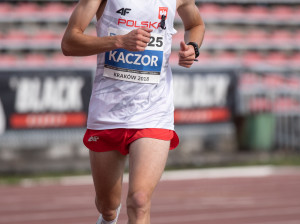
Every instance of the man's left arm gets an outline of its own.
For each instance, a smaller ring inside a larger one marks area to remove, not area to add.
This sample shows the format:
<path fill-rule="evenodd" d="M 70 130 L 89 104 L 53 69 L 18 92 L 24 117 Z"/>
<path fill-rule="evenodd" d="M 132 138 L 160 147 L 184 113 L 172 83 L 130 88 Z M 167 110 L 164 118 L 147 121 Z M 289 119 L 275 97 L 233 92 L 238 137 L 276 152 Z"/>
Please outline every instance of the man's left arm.
<path fill-rule="evenodd" d="M 201 17 L 198 9 L 195 4 L 195 0 L 177 0 L 177 11 L 183 22 L 184 27 L 185 31 L 184 37 L 185 41 L 181 41 L 180 45 L 179 58 L 179 65 L 185 67 L 189 68 L 193 64 L 196 57 L 195 50 L 193 45 L 187 45 L 187 43 L 194 42 L 198 48 L 201 46 L 204 37 L 205 29 L 205 25 Z"/>

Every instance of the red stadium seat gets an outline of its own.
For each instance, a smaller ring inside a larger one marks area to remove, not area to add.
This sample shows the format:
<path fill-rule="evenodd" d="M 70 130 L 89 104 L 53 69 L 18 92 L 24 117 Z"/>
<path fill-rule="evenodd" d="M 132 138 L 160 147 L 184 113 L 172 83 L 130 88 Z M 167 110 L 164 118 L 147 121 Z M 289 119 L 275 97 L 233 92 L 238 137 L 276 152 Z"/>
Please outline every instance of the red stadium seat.
<path fill-rule="evenodd" d="M 221 35 L 220 34 L 220 39 L 221 37 L 222 41 L 224 41 L 228 43 L 233 43 L 237 44 L 238 42 L 242 42 L 244 39 L 244 35 L 241 31 L 237 30 L 229 30 L 225 32 Z"/>
<path fill-rule="evenodd" d="M 281 20 L 288 20 L 292 18 L 294 13 L 293 10 L 294 9 L 290 6 L 273 6 L 275 7 L 271 10 L 271 14 L 272 18 L 275 18 Z"/>
<path fill-rule="evenodd" d="M 65 56 L 60 52 L 55 54 L 50 58 L 49 63 L 52 66 L 70 66 L 74 64 L 75 64 L 74 59 L 73 57 L 69 57 Z"/>
<path fill-rule="evenodd" d="M 288 64 L 288 56 L 281 52 L 271 52 L 273 53 L 269 53 L 266 57 L 266 58 L 265 62 L 270 65 L 275 66 L 284 66 Z"/>
<path fill-rule="evenodd" d="M 285 83 L 285 78 L 281 75 L 276 73 L 272 74 L 274 73 L 268 73 L 268 75 L 267 73 L 262 81 L 265 87 L 270 88 L 275 88 L 284 87 Z"/>
<path fill-rule="evenodd" d="M 226 65 L 226 66 L 229 65 L 235 64 L 239 63 L 239 59 L 236 54 L 237 53 L 232 52 L 228 52 L 224 51 L 226 52 L 222 52 L 216 55 L 216 58 L 219 64 Z"/>
<path fill-rule="evenodd" d="M 221 13 L 223 14 L 221 15 L 225 18 L 237 19 L 244 18 L 245 14 L 245 10 L 243 6 L 239 5 L 229 5 L 225 7 L 224 7 Z"/>
<path fill-rule="evenodd" d="M 97 60 L 97 56 L 96 55 L 92 55 L 91 56 L 79 57 L 78 58 L 77 57 L 78 61 L 77 65 L 81 67 L 96 67 Z"/>
<path fill-rule="evenodd" d="M 40 11 L 38 4 L 34 3 L 21 3 L 17 4 L 14 8 L 13 12 L 17 15 L 24 15 L 24 14 L 28 15 L 33 16 L 32 13 L 36 13 Z"/>
<path fill-rule="evenodd" d="M 270 111 L 272 108 L 272 101 L 266 97 L 260 96 L 256 97 L 254 97 L 250 99 L 248 104 L 250 109 L 250 111 L 254 112 L 265 111 Z"/>
<path fill-rule="evenodd" d="M 3 17 L 10 13 L 12 10 L 12 5 L 9 3 L 7 3 L 3 2 L 5 3 L 0 3 L 0 17 Z"/>
<path fill-rule="evenodd" d="M 299 110 L 299 103 L 296 99 L 285 97 L 281 97 L 276 99 L 273 105 L 274 109 L 274 111 L 280 112 L 284 111 Z"/>
<path fill-rule="evenodd" d="M 300 29 L 292 33 L 292 37 L 294 41 L 298 43 L 300 39 Z M 299 12 L 300 14 L 300 11 Z"/>
<path fill-rule="evenodd" d="M 255 73 L 244 73 L 240 76 L 239 83 L 240 87 L 243 88 L 252 87 L 256 85 L 260 84 L 261 80 L 261 77 Z"/>
<path fill-rule="evenodd" d="M 12 30 L 4 36 L 4 40 L 5 39 L 8 41 L 23 41 L 27 39 L 29 38 L 27 37 L 29 37 L 27 33 L 26 33 L 21 30 Z"/>
<path fill-rule="evenodd" d="M 39 40 L 37 41 L 41 40 L 43 41 L 54 40 L 58 40 L 56 39 L 60 38 L 60 36 L 52 31 L 44 30 L 40 30 L 39 32 L 34 35 L 34 39 Z"/>
<path fill-rule="evenodd" d="M 291 76 L 286 78 L 286 82 L 287 88 L 292 88 L 296 90 L 299 90 L 300 88 L 300 77 L 297 75 L 293 75 Z"/>
<path fill-rule="evenodd" d="M 178 30 L 178 31 L 177 33 L 173 35 L 172 39 L 173 41 L 173 45 L 175 46 L 179 44 L 181 42 L 179 41 L 184 41 L 184 31 L 182 30 Z"/>
<path fill-rule="evenodd" d="M 219 5 L 215 4 L 202 4 L 204 5 L 200 5 L 199 8 L 200 13 L 204 19 L 210 17 L 208 18 L 213 18 L 220 15 L 221 11 L 221 9 Z"/>
<path fill-rule="evenodd" d="M 194 65 L 201 64 L 201 66 L 208 66 L 215 65 L 213 60 L 212 59 L 211 53 L 210 55 L 208 52 L 201 52 L 201 53 L 197 59 L 198 59 L 198 62 L 194 62 Z M 177 64 L 178 62 L 178 57 L 177 59 Z"/>
<path fill-rule="evenodd" d="M 204 39 L 202 45 L 203 46 L 207 46 L 217 43 L 219 43 L 219 35 L 215 32 L 209 30 L 205 32 Z"/>
<path fill-rule="evenodd" d="M 268 32 L 263 30 L 255 29 L 256 30 L 252 30 L 248 32 L 247 33 L 245 36 L 246 40 L 252 44 L 260 44 L 266 42 L 270 41 L 269 40 L 268 37 L 269 39 L 269 34 Z"/>
<path fill-rule="evenodd" d="M 178 62 L 179 57 L 178 56 L 178 52 L 173 51 L 170 56 L 169 59 L 169 63 L 172 65 L 176 65 Z"/>
<path fill-rule="evenodd" d="M 300 52 L 298 52 L 293 54 L 289 57 L 288 62 L 291 67 L 292 66 L 299 68 L 300 68 Z"/>
<path fill-rule="evenodd" d="M 15 55 L 7 54 L 0 54 L 0 67 L 9 67 L 16 66 L 18 61 L 17 57 Z"/>
<path fill-rule="evenodd" d="M 66 14 L 71 14 L 76 6 L 78 4 L 76 3 L 69 5 L 66 6 L 65 11 Z"/>
<path fill-rule="evenodd" d="M 242 64 L 246 66 L 252 66 L 262 64 L 264 58 L 263 57 L 260 53 L 256 52 L 246 52 L 242 57 Z"/>
<path fill-rule="evenodd" d="M 263 6 L 259 6 L 253 5 L 254 6 L 249 6 L 246 11 L 245 17 L 248 17 L 252 19 L 262 20 L 268 18 L 269 16 L 269 10 L 268 8 Z"/>
<path fill-rule="evenodd" d="M 41 10 L 41 12 L 49 14 L 54 14 L 54 15 L 58 14 L 62 14 L 66 12 L 66 6 L 64 4 L 55 2 L 51 2 L 49 3 L 48 3 L 44 5 L 43 6 Z"/>
<path fill-rule="evenodd" d="M 23 62 L 23 66 L 35 67 L 44 66 L 47 64 L 47 59 L 45 55 L 44 54 L 40 54 L 37 53 L 33 54 L 29 54 L 25 56 Z"/>
<path fill-rule="evenodd" d="M 293 41 L 293 37 L 291 32 L 287 30 L 276 30 L 272 33 L 271 37 L 273 42 L 274 41 L 280 43 L 292 42 Z"/>

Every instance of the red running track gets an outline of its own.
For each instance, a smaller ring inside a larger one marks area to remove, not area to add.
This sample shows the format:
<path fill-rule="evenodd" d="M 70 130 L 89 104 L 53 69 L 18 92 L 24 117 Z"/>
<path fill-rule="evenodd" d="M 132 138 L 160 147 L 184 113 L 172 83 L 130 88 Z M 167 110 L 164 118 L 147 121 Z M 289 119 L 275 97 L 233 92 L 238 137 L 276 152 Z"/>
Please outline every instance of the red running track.
<path fill-rule="evenodd" d="M 180 224 L 184 223 L 193 224 L 300 224 L 300 173 L 292 173 L 294 174 L 276 175 L 270 175 L 266 177 L 234 178 L 222 178 L 187 180 L 183 180 L 161 181 L 153 197 L 152 210 L 152 224 Z M 15 186 L 0 186 L 0 224 L 95 224 L 98 215 L 93 203 L 94 199 L 94 190 L 91 184 L 64 185 L 52 183 L 45 185 L 34 185 L 29 187 Z M 126 224 L 126 208 L 123 206 L 118 224 Z M 127 184 L 124 184 L 123 203 L 125 205 L 125 201 Z"/>

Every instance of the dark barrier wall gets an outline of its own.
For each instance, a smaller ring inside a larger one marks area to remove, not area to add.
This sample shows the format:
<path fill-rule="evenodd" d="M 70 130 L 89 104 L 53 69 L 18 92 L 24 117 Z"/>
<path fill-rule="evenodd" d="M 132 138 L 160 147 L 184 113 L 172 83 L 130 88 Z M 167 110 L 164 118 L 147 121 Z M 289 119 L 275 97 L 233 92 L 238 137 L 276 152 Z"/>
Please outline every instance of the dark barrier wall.
<path fill-rule="evenodd" d="M 226 122 L 231 121 L 235 112 L 237 81 L 236 83 L 237 78 L 236 71 L 232 70 L 204 70 L 197 68 L 185 69 L 173 68 L 174 86 L 175 124 L 182 124 L 209 123 L 216 122 Z"/>
<path fill-rule="evenodd" d="M 89 70 L 47 70 L 16 70 L 0 71 L 0 123 L 1 133 L 5 130 L 27 129 L 50 128 L 58 128 L 81 127 L 85 126 L 88 108 L 88 104 L 91 91 L 93 73 Z"/>
<path fill-rule="evenodd" d="M 0 97 L 1 101 L 0 116 L 0 125 L 2 134 L 6 130 L 64 128 L 81 127 L 85 128 L 89 101 L 92 85 L 93 74 L 91 70 L 77 70 L 14 70 L 0 71 Z M 181 124 L 223 122 L 227 122 L 231 120 L 234 109 L 235 101 L 235 84 L 236 76 L 234 71 L 201 71 L 198 69 L 182 69 L 176 68 L 173 71 L 174 81 L 175 124 Z"/>

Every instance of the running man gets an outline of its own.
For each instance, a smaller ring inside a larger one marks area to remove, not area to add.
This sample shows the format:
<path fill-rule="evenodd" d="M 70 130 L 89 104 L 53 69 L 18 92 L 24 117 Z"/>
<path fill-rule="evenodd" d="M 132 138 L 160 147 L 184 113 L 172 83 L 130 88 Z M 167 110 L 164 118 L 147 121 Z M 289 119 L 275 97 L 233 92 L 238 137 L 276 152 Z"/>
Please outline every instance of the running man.
<path fill-rule="evenodd" d="M 64 54 L 68 56 L 85 56 L 98 54 L 96 75 L 93 86 L 90 102 L 86 133 L 84 137 L 84 143 L 90 150 L 90 161 L 96 194 L 95 203 L 100 215 L 96 224 L 116 223 L 120 211 L 122 180 L 126 157 L 129 154 L 129 186 L 126 205 L 128 218 L 128 224 L 150 224 L 150 211 L 152 194 L 162 175 L 166 162 L 169 150 L 175 148 L 179 142 L 177 135 L 174 130 L 174 115 L 172 77 L 169 61 L 171 50 L 172 35 L 176 32 L 173 25 L 176 10 L 183 21 L 185 32 L 185 40 L 180 43 L 179 60 L 178 65 L 189 68 L 194 62 L 195 58 L 199 55 L 198 50 L 204 35 L 204 24 L 200 16 L 194 0 L 145 0 L 141 1 L 125 0 L 80 0 L 71 16 L 62 41 L 62 49 Z M 97 38 L 83 33 L 95 14 L 97 19 Z"/>

